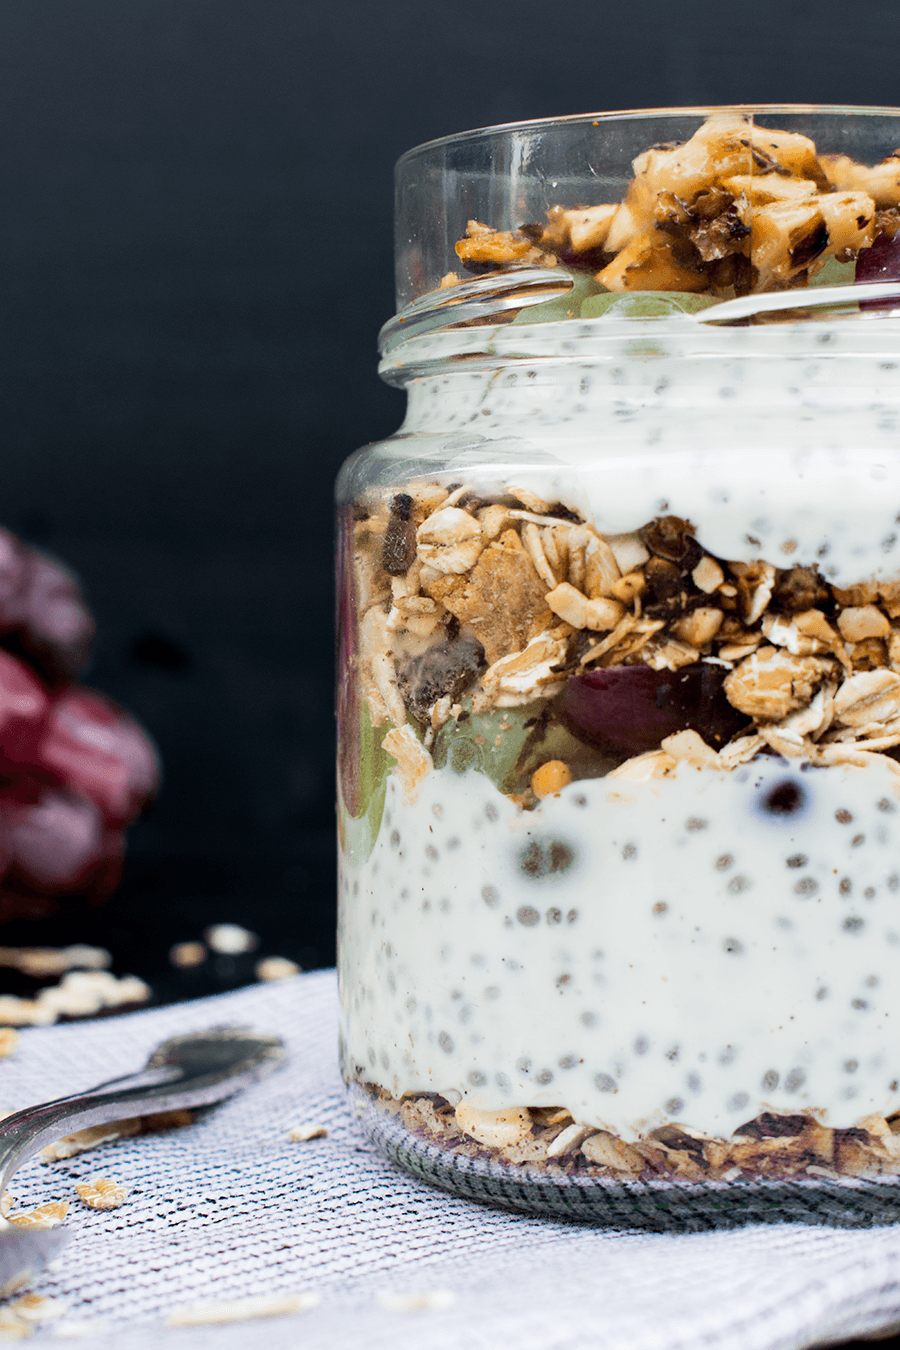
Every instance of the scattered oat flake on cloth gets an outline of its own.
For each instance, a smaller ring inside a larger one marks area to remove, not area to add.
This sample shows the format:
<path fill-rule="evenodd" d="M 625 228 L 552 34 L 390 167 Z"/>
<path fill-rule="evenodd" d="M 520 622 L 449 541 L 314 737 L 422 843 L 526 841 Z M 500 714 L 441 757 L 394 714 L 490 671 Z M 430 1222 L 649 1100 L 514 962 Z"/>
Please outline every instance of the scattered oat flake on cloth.
<path fill-rule="evenodd" d="M 72 1157 L 118 1139 L 138 1134 L 141 1129 L 141 1119 L 137 1117 L 86 1128 L 66 1136 L 41 1150 L 39 1155 L 42 1161 L 47 1163 Z"/>
<path fill-rule="evenodd" d="M 6 1216 L 9 1222 L 18 1226 L 29 1228 L 55 1228 L 64 1221 L 70 1206 L 70 1201 L 54 1201 L 46 1203 L 28 1211 L 19 1211 L 10 1213 Z"/>
<path fill-rule="evenodd" d="M 276 1316 L 305 1311 L 315 1307 L 320 1301 L 320 1295 L 313 1291 L 304 1291 L 296 1294 L 278 1295 L 264 1295 L 238 1299 L 198 1304 L 174 1311 L 165 1319 L 168 1327 L 181 1327 L 228 1323 Z"/>
<path fill-rule="evenodd" d="M 8 1056 L 16 1049 L 19 1039 L 19 1033 L 14 1029 L 10 1027 L 0 1027 L 0 1058 L 4 1058 Z"/>
<path fill-rule="evenodd" d="M 326 1137 L 328 1132 L 326 1126 L 320 1123 L 306 1123 L 291 1128 L 287 1133 L 288 1139 L 293 1142 L 306 1142 L 317 1138 Z"/>
<path fill-rule="evenodd" d="M 257 979 L 266 982 L 289 978 L 300 973 L 300 967 L 293 961 L 288 958 L 277 956 L 262 958 L 256 965 L 255 974 Z"/>
<path fill-rule="evenodd" d="M 69 1305 L 62 1300 L 34 1293 L 28 1293 L 16 1299 L 7 1306 L 19 1317 L 31 1322 L 54 1321 L 64 1317 L 69 1309 Z"/>
<path fill-rule="evenodd" d="M 239 925 L 231 923 L 220 923 L 207 928 L 203 935 L 206 943 L 212 951 L 224 955 L 240 955 L 253 950 L 258 946 L 259 939 L 256 934 Z"/>
<path fill-rule="evenodd" d="M 83 1319 L 57 1322 L 52 1329 L 52 1334 L 55 1339 L 68 1340 L 85 1340 L 89 1338 L 97 1337 L 112 1330 L 112 1325 L 109 1321 L 97 1318 Z"/>
<path fill-rule="evenodd" d="M 96 1177 L 86 1182 L 76 1183 L 76 1190 L 83 1203 L 90 1208 L 100 1210 L 108 1210 L 120 1207 L 126 1200 L 128 1196 L 127 1188 L 105 1177 Z"/>
<path fill-rule="evenodd" d="M 377 1294 L 377 1302 L 387 1311 L 399 1313 L 410 1313 L 426 1311 L 446 1311 L 456 1304 L 456 1295 L 448 1289 L 436 1289 L 414 1293 L 395 1293 L 384 1291 Z"/>
<path fill-rule="evenodd" d="M 23 1340 L 33 1335 L 34 1328 L 29 1322 L 20 1318 L 9 1308 L 0 1308 L 0 1342 Z"/>

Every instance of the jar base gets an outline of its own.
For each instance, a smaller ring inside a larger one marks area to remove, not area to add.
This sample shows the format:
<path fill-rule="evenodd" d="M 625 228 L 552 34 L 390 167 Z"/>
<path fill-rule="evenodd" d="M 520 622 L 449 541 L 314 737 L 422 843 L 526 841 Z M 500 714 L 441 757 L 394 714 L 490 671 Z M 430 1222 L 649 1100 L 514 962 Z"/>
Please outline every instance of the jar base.
<path fill-rule="evenodd" d="M 388 1159 L 410 1175 L 457 1196 L 496 1207 L 621 1230 L 660 1232 L 698 1232 L 763 1223 L 800 1223 L 847 1228 L 876 1227 L 900 1222 L 900 1177 L 830 1177 L 801 1175 L 789 1179 L 741 1176 L 733 1179 L 700 1181 L 677 1178 L 629 1179 L 558 1169 L 551 1171 L 529 1164 L 513 1164 L 498 1156 L 486 1157 L 451 1151 L 423 1132 L 410 1130 L 372 1091 L 355 1082 L 349 1086 L 354 1113 L 366 1135 Z"/>

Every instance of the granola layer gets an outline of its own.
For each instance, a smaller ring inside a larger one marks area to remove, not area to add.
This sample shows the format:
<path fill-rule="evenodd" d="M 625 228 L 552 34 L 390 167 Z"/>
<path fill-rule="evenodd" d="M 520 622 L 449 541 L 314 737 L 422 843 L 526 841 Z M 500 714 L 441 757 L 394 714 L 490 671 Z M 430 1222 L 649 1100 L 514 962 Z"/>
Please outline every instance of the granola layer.
<path fill-rule="evenodd" d="M 678 1125 L 664 1125 L 633 1141 L 576 1121 L 565 1107 L 516 1108 L 498 1113 L 453 1104 L 439 1094 L 410 1095 L 398 1100 L 377 1087 L 368 1088 L 379 1108 L 396 1117 L 412 1134 L 442 1148 L 452 1155 L 601 1179 L 644 1181 L 666 1178 L 695 1181 L 734 1180 L 740 1177 L 779 1179 L 798 1177 L 869 1177 L 900 1174 L 900 1118 L 865 1117 L 858 1126 L 842 1129 L 827 1127 L 810 1114 L 777 1115 L 767 1111 L 739 1126 L 728 1139 L 710 1137 Z"/>

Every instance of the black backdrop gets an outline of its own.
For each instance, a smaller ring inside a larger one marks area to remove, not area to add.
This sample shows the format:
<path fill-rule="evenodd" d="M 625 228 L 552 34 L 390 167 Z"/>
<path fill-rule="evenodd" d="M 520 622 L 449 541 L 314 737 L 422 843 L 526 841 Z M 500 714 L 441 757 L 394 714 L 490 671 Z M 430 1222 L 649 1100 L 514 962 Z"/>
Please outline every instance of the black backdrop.
<path fill-rule="evenodd" d="M 376 380 L 375 336 L 392 307 L 392 163 L 405 148 L 433 137 L 498 121 L 614 108 L 741 101 L 899 103 L 900 7 L 896 0 L 866 0 L 855 7 L 824 0 L 746 5 L 570 0 L 550 6 L 504 0 L 315 4 L 287 0 L 29 0 L 0 7 L 0 428 L 3 463 L 0 522 L 74 565 L 100 622 L 89 680 L 142 718 L 161 748 L 167 777 L 158 806 L 132 831 L 127 882 L 102 913 L 13 931 L 4 940 L 51 941 L 86 935 L 114 947 L 117 969 L 138 968 L 166 998 L 245 978 L 249 968 L 223 963 L 190 981 L 166 968 L 165 949 L 215 920 L 241 921 L 262 934 L 264 947 L 315 966 L 333 960 L 332 605 L 331 479 L 355 445 L 389 433 L 402 416 L 402 397 Z"/>

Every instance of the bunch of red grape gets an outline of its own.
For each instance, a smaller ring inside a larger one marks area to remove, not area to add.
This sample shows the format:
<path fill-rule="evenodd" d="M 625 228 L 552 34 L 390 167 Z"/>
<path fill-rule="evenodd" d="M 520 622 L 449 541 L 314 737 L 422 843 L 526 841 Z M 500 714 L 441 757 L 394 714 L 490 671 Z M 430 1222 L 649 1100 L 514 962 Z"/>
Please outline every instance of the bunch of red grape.
<path fill-rule="evenodd" d="M 124 855 L 124 829 L 154 797 L 159 784 L 159 757 L 139 724 L 110 700 L 73 682 L 86 661 L 95 628 L 76 579 L 61 566 L 0 528 L 0 918 L 48 913 L 58 908 L 59 897 L 75 893 L 94 904 L 106 898 L 119 883 Z"/>

